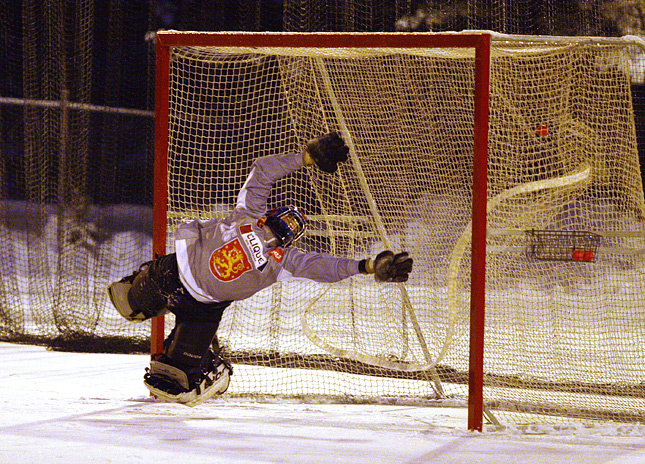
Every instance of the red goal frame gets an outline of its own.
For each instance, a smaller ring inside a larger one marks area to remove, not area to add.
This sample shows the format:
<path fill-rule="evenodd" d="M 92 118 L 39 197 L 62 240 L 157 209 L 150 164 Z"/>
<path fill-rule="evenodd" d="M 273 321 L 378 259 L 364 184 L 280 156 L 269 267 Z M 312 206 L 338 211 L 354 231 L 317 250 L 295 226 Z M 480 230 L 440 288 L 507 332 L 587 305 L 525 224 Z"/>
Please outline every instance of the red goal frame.
<path fill-rule="evenodd" d="M 252 47 L 381 48 L 473 48 L 475 53 L 474 124 L 473 150 L 474 154 L 472 214 L 472 252 L 470 309 L 469 399 L 468 429 L 481 431 L 483 418 L 483 375 L 485 299 L 486 237 L 488 133 L 490 62 L 490 34 L 484 33 L 256 33 L 168 32 L 156 33 L 156 88 L 155 133 L 153 254 L 160 255 L 166 254 L 167 200 L 167 175 L 169 84 L 169 64 L 170 48 L 178 46 L 229 46 Z M 163 316 L 152 319 L 151 352 L 152 356 L 163 352 L 164 320 Z"/>

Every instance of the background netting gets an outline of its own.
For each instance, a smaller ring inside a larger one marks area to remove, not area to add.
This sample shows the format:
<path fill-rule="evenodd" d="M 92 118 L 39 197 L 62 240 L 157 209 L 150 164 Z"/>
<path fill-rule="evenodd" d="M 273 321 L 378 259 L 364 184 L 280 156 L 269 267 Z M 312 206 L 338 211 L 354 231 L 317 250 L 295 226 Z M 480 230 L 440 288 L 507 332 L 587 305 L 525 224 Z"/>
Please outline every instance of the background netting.
<path fill-rule="evenodd" d="M 151 231 L 153 113 L 145 110 L 155 105 L 147 70 L 152 63 L 146 46 L 134 48 L 128 44 L 136 39 L 142 42 L 147 26 L 148 6 L 130 3 L 119 7 L 115 2 L 47 2 L 25 1 L 6 6 L 1 15 L 3 36 L 0 120 L 3 128 L 0 134 L 1 165 L 0 240 L 3 251 L 0 282 L 0 332 L 5 339 L 45 341 L 54 345 L 71 341 L 75 349 L 103 350 L 146 349 L 149 328 L 126 326 L 109 312 L 104 289 L 107 282 L 135 269 L 138 261 L 151 257 L 150 235 Z"/>
<path fill-rule="evenodd" d="M 106 298 L 105 284 L 130 273 L 151 256 L 154 80 L 154 30 L 164 27 L 183 30 L 400 31 L 486 29 L 515 34 L 581 35 L 617 36 L 643 33 L 643 4 L 638 1 L 541 1 L 533 0 L 401 1 L 332 0 L 321 2 L 298 0 L 159 1 L 29 0 L 7 4 L 0 12 L 0 156 L 0 245 L 4 253 L 0 266 L 0 337 L 4 340 L 44 343 L 62 349 L 101 351 L 148 351 L 150 324 L 133 325 L 116 318 Z M 638 148 L 645 146 L 642 51 L 615 51 L 608 47 L 593 59 L 605 73 L 585 75 L 583 66 L 555 61 L 571 84 L 538 90 L 531 86 L 531 75 L 548 73 L 547 62 L 507 60 L 516 87 L 496 90 L 514 112 L 494 115 L 497 121 L 506 120 L 532 128 L 498 133 L 491 154 L 518 157 L 528 165 L 521 173 L 509 171 L 505 181 L 517 186 L 537 179 L 550 152 L 574 154 L 561 157 L 558 175 L 567 176 L 581 158 L 599 153 L 593 172 L 609 172 L 611 179 L 638 175 L 638 164 L 614 165 L 607 154 L 632 136 L 624 125 L 609 127 L 598 112 L 595 120 L 576 125 L 577 115 L 601 104 L 599 100 L 575 100 L 562 107 L 564 88 L 572 94 L 602 90 L 618 67 L 631 90 Z M 364 205 L 355 206 L 355 217 L 322 209 L 338 192 L 363 193 L 354 183 L 312 191 L 311 172 L 300 183 L 279 188 L 275 202 L 296 196 L 317 215 L 317 236 L 308 237 L 302 244 L 349 254 L 373 251 L 365 247 L 375 236 Z M 398 186 L 387 193 L 399 201 L 430 185 L 431 176 L 452 178 L 455 192 L 468 189 L 469 179 L 455 173 L 450 165 L 464 163 L 461 154 L 467 135 L 442 118 L 464 104 L 457 93 L 445 93 L 436 101 L 432 133 L 447 135 L 413 147 L 416 151 L 437 153 L 433 171 L 413 185 Z M 255 107 L 277 97 L 259 119 L 280 129 L 276 133 L 252 134 L 267 152 L 299 148 L 306 136 L 315 135 L 324 125 L 301 129 L 318 117 L 303 92 L 297 113 L 291 114 L 290 132 L 282 125 L 287 101 L 281 101 L 274 83 L 262 82 L 267 95 L 243 104 Z M 447 200 L 440 207 L 432 196 L 396 217 L 383 217 L 385 229 L 422 230 L 433 246 L 450 247 L 445 219 L 457 215 L 465 228 L 464 206 Z M 607 273 L 604 282 L 582 279 L 594 288 L 601 284 L 606 293 L 589 301 L 612 299 L 613 308 L 621 307 L 624 293 L 630 300 L 639 288 L 621 283 L 637 273 L 632 262 L 640 255 L 634 238 L 625 238 L 625 224 L 611 220 L 612 242 L 607 243 L 609 232 L 603 232 L 604 248 L 622 250 L 613 259 L 627 275 L 619 279 Z M 242 180 L 221 181 L 204 175 L 210 167 L 192 168 L 187 183 L 206 186 L 191 199 L 179 199 L 179 189 L 171 193 L 186 211 L 198 204 L 203 215 L 222 214 Z M 208 137 L 199 143 L 185 139 L 186 148 L 212 154 L 213 169 L 242 172 L 258 152 L 255 146 Z M 399 141 L 377 131 L 373 135 L 359 134 L 359 149 L 379 145 L 378 160 L 361 165 L 369 173 L 389 169 L 381 155 L 402 153 L 401 148 L 431 131 L 430 127 L 416 127 Z M 495 250 L 503 250 L 527 244 L 525 235 L 508 233 L 513 216 L 501 217 L 503 209 L 516 214 L 524 200 L 536 201 L 548 192 L 538 191 L 504 199 L 491 217 L 505 232 L 493 236 Z M 643 333 L 627 304 L 627 320 L 635 326 L 619 325 L 594 305 L 593 324 L 607 322 L 597 337 L 615 337 L 617 332 Z M 498 282 L 548 282 L 549 276 L 507 261 L 508 276 Z M 240 139 L 250 135 L 238 125 L 236 110 L 218 113 L 218 129 Z M 606 352 L 617 369 L 630 369 L 623 353 L 639 354 L 637 344 L 625 334 L 623 351 Z M 607 184 L 593 211 L 608 209 L 620 198 L 630 196 Z M 423 81 L 411 79 L 407 97 L 392 95 L 408 106 L 428 91 Z M 380 117 L 357 107 L 355 117 L 373 123 L 382 118 L 394 126 L 408 124 L 390 113 Z M 608 105 L 604 110 L 622 122 L 632 108 L 621 99 L 621 106 Z M 399 77 L 392 69 L 401 63 L 393 61 L 380 64 L 385 78 L 397 79 L 386 91 L 391 93 Z M 425 204 L 433 204 L 432 220 L 425 219 L 415 226 L 403 217 L 420 218 Z M 555 335 L 533 344 L 550 343 L 566 354 L 569 346 Z M 580 316 L 568 316 L 580 338 L 588 339 Z M 403 345 L 392 356 L 395 361 L 409 351 L 422 360 L 422 353 L 404 347 L 408 341 L 398 336 Z M 556 377 L 562 389 L 578 394 L 582 386 L 572 387 L 563 373 Z M 553 214 L 554 225 L 574 226 L 544 206 L 539 207 L 543 214 Z M 567 192 L 560 188 L 549 193 L 573 199 L 580 190 L 572 185 Z M 533 124 L 546 124 L 550 135 L 535 139 Z M 520 311 L 510 319 L 521 324 L 538 316 Z M 547 292 L 546 312 L 564 311 Z M 628 375 L 621 390 L 612 382 L 614 390 L 639 392 Z M 258 71 L 279 66 L 277 58 L 264 60 Z M 584 392 L 608 400 L 604 391 L 590 386 Z M 329 124 L 333 110 L 326 98 L 316 97 L 327 105 L 324 112 Z M 283 346 L 274 341 L 259 359 Z M 291 74 L 314 73 L 294 64 Z M 499 195 L 506 184 L 492 184 L 492 193 Z M 273 314 L 266 323 L 278 326 L 284 323 Z M 498 389 L 503 387 L 506 377 L 492 377 Z M 641 206 L 619 204 L 621 209 L 638 211 Z M 460 263 L 460 276 L 468 262 L 467 252 Z M 394 290 L 391 300 L 398 303 L 402 292 Z M 405 243 L 394 240 L 394 246 L 413 245 L 412 239 Z M 314 324 L 321 317 L 313 311 L 309 316 Z M 431 278 L 445 285 L 445 274 Z M 593 269 L 601 269 L 601 252 Z M 350 298 L 346 288 L 337 297 Z M 634 153 L 633 145 L 619 150 Z M 343 348 L 346 340 L 332 340 Z M 319 362 L 330 363 L 328 354 Z M 395 324 L 406 322 L 402 314 Z M 421 267 L 425 258 L 415 257 Z M 290 365 L 301 360 L 294 355 Z"/>

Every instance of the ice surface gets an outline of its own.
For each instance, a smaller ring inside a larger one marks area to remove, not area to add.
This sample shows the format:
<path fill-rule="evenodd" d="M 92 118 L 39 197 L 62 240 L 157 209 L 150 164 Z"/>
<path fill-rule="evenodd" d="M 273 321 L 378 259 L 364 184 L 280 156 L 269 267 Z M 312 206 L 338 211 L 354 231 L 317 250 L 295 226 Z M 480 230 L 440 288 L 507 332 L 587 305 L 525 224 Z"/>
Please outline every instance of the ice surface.
<path fill-rule="evenodd" d="M 441 408 L 404 405 L 348 404 L 330 404 L 324 401 L 226 395 L 194 408 L 157 402 L 149 397 L 142 383 L 142 376 L 149 359 L 144 355 L 89 354 L 54 352 L 35 346 L 0 343 L 2 381 L 0 388 L 0 462 L 33 464 L 80 463 L 173 463 L 277 463 L 310 464 L 348 463 L 357 464 L 478 463 L 601 463 L 628 464 L 645 463 L 645 427 L 631 424 L 600 424 L 586 427 L 548 428 L 519 427 L 502 431 L 487 430 L 483 433 L 467 432 L 466 427 L 467 410 L 460 408 Z"/>

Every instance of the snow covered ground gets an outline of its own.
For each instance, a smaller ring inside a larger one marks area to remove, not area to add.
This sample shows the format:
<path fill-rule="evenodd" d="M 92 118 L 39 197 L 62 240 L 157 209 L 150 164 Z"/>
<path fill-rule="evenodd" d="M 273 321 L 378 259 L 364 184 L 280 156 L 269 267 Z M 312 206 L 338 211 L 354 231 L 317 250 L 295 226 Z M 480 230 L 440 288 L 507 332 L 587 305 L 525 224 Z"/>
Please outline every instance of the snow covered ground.
<path fill-rule="evenodd" d="M 151 399 L 142 384 L 142 375 L 149 358 L 144 355 L 92 354 L 52 352 L 42 347 L 0 343 L 0 363 L 2 367 L 0 396 L 0 462 L 33 464 L 108 463 L 272 463 L 317 464 L 341 463 L 364 464 L 469 463 L 551 463 L 626 464 L 645 463 L 645 426 L 621 424 L 543 429 L 517 427 L 499 432 L 489 428 L 483 433 L 467 432 L 466 427 L 466 410 L 461 408 L 440 408 L 403 405 L 336 404 L 320 401 L 305 401 L 226 395 L 194 408 L 161 403 Z"/>

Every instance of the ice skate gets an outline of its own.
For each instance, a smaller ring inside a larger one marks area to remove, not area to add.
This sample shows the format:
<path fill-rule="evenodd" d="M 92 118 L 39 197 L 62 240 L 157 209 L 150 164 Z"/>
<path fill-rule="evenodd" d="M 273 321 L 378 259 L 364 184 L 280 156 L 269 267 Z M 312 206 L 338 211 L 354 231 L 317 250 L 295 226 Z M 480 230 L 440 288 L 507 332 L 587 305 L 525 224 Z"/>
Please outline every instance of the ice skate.
<path fill-rule="evenodd" d="M 200 369 L 195 368 L 184 370 L 173 365 L 172 360 L 166 356 L 162 356 L 160 360 L 151 362 L 151 365 L 144 376 L 144 384 L 152 394 L 164 401 L 183 404 L 191 407 L 200 404 L 216 395 L 224 393 L 228 388 L 232 371 L 230 364 L 217 355 L 211 352 L 208 362 Z"/>

